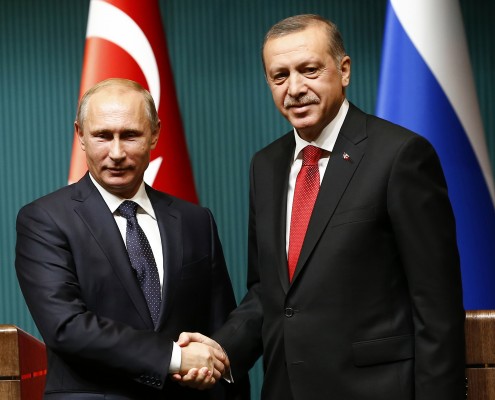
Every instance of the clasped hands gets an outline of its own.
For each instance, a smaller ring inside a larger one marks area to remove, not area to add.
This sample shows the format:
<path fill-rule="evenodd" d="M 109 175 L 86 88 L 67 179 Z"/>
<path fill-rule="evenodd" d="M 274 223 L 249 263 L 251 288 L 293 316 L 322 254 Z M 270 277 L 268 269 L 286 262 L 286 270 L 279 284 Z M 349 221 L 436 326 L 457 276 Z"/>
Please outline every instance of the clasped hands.
<path fill-rule="evenodd" d="M 230 364 L 227 356 L 220 345 L 215 341 L 199 333 L 182 332 L 177 342 L 181 349 L 181 364 L 179 373 L 173 374 L 172 379 L 178 382 L 182 385 L 201 390 L 210 388 L 226 374 L 230 377 Z"/>

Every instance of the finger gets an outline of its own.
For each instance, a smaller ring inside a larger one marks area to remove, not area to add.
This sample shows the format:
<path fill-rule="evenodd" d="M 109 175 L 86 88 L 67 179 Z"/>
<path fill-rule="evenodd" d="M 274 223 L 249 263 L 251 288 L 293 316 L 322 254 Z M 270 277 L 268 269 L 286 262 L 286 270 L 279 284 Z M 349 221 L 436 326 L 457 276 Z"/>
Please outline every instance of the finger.
<path fill-rule="evenodd" d="M 177 374 L 172 374 L 171 377 L 172 380 L 177 382 L 181 381 L 182 377 L 180 374 L 176 373 Z"/>
<path fill-rule="evenodd" d="M 205 344 L 211 347 L 220 351 L 222 350 L 221 346 L 215 341 L 208 337 L 198 332 L 188 332 L 187 335 L 189 342 L 196 342 Z"/>
<path fill-rule="evenodd" d="M 199 371 L 195 369 L 193 374 L 192 371 L 182 378 L 182 384 L 192 388 L 203 390 L 202 389 L 210 388 L 214 384 L 210 382 L 212 378 L 212 373 L 205 367 L 199 369 Z"/>
<path fill-rule="evenodd" d="M 199 390 L 209 389 L 214 386 L 216 382 L 215 378 L 211 377 L 209 380 L 202 383 L 197 386 L 196 388 Z"/>
<path fill-rule="evenodd" d="M 227 358 L 225 353 L 221 347 L 219 349 L 215 347 L 212 347 L 213 351 L 213 355 L 214 355 L 216 359 L 220 360 L 222 363 L 225 362 L 226 358 Z M 214 342 L 215 344 L 217 343 L 215 342 Z M 211 344 L 210 346 L 212 346 Z"/>
<path fill-rule="evenodd" d="M 192 368 L 186 374 L 181 377 L 181 381 L 184 383 L 188 383 L 188 384 L 195 381 L 199 373 L 198 369 L 196 368 Z"/>
<path fill-rule="evenodd" d="M 191 341 L 202 343 L 204 343 L 210 339 L 198 332 L 189 332 L 188 335 Z"/>
<path fill-rule="evenodd" d="M 212 375 L 212 371 L 205 367 L 202 367 L 198 372 L 196 379 L 197 382 L 200 383 L 210 379 Z"/>
<path fill-rule="evenodd" d="M 212 340 L 205 336 L 197 332 L 182 332 L 179 337 L 179 338 L 177 342 L 181 347 L 187 345 L 192 342 L 205 343 Z"/>
<path fill-rule="evenodd" d="M 183 347 L 189 344 L 191 341 L 189 332 L 182 332 L 179 337 L 176 343 L 180 346 Z"/>
<path fill-rule="evenodd" d="M 204 367 L 199 370 L 198 375 L 196 379 L 196 388 L 200 390 L 206 389 L 212 387 L 216 381 L 211 371 Z"/>
<path fill-rule="evenodd" d="M 225 365 L 220 361 L 215 359 L 213 363 L 214 369 L 220 373 L 220 376 L 222 376 L 224 371 L 226 370 Z M 219 377 L 217 376 L 216 378 L 218 379 Z"/>

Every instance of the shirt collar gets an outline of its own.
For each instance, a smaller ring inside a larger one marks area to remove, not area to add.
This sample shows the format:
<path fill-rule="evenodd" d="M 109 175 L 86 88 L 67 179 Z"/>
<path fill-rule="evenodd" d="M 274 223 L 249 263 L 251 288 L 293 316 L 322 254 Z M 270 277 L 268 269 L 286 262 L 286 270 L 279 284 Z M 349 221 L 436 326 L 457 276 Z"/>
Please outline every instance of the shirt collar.
<path fill-rule="evenodd" d="M 109 192 L 105 189 L 94 179 L 90 173 L 89 175 L 92 181 L 102 196 L 105 202 L 113 214 L 125 200 L 131 200 L 137 203 L 140 207 L 143 210 L 154 219 L 156 220 L 155 213 L 148 196 L 146 191 L 144 182 L 142 182 L 137 192 L 133 197 L 129 199 L 125 199 L 117 196 Z"/>
<path fill-rule="evenodd" d="M 294 160 L 297 159 L 301 151 L 308 145 L 313 145 L 331 153 L 336 142 L 337 138 L 346 116 L 349 108 L 349 102 L 345 98 L 335 118 L 323 129 L 321 133 L 314 141 L 308 142 L 301 138 L 297 132 L 297 131 L 294 127 L 294 133 L 296 145 L 294 155 Z"/>

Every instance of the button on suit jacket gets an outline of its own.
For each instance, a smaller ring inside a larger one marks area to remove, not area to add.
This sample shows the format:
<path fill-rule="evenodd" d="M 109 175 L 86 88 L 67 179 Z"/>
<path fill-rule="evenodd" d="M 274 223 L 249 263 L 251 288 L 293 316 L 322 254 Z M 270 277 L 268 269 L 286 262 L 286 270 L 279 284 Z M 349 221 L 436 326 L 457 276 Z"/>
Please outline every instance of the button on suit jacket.
<path fill-rule="evenodd" d="M 47 399 L 92 398 L 145 399 L 195 399 L 222 398 L 235 395 L 234 386 L 227 388 L 233 393 L 226 393 L 221 386 L 212 391 L 199 391 L 183 388 L 167 378 L 173 343 L 182 331 L 197 331 L 209 334 L 219 327 L 235 303 L 214 219 L 208 210 L 146 187 L 157 218 L 163 249 L 164 271 L 162 302 L 158 325 L 155 329 L 144 297 L 131 266 L 124 242 L 112 214 L 87 174 L 77 183 L 54 192 L 22 208 L 17 220 L 16 270 L 21 288 L 33 317 L 47 346 L 48 372 L 45 393 Z"/>

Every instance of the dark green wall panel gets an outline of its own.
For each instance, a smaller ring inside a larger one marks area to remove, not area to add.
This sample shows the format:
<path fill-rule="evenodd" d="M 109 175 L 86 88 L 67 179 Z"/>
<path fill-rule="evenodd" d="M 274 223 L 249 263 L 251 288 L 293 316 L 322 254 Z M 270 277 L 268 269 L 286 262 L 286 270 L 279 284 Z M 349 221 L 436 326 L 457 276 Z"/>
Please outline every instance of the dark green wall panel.
<path fill-rule="evenodd" d="M 300 13 L 318 13 L 335 21 L 340 27 L 353 62 L 351 85 L 348 91 L 350 100 L 368 112 L 374 112 L 385 14 L 386 0 L 160 0 L 177 90 L 197 187 L 202 204 L 211 208 L 217 221 L 237 299 L 241 299 L 245 292 L 249 160 L 254 152 L 289 129 L 288 124 L 276 111 L 264 79 L 260 59 L 260 46 L 264 33 L 275 22 L 289 15 Z M 15 217 L 21 205 L 66 184 L 73 134 L 72 125 L 78 96 L 89 0 L 0 0 L 0 171 L 3 187 L 0 204 L 0 323 L 13 323 L 38 336 L 20 293 L 14 274 Z M 461 4 L 491 160 L 495 160 L 495 116 L 492 110 L 495 99 L 495 49 L 493 19 L 495 15 L 495 1 L 462 0 Z M 253 399 L 258 398 L 261 377 L 259 364 L 252 375 Z"/>
<path fill-rule="evenodd" d="M 72 124 L 78 90 L 88 9 L 88 1 L 21 1 L 0 1 L 0 133 L 1 137 L 0 156 L 0 173 L 3 186 L 0 207 L 1 248 L 0 253 L 0 323 L 14 323 L 31 332 L 37 334 L 19 291 L 13 267 L 15 240 L 15 218 L 20 206 L 64 184 L 67 178 L 67 170 L 70 157 L 69 151 L 72 139 Z"/>
<path fill-rule="evenodd" d="M 474 75 L 482 117 L 485 129 L 485 133 L 490 159 L 495 166 L 495 114 L 494 110 L 495 100 L 495 42 L 493 38 L 495 34 L 495 28 L 494 24 L 495 14 L 495 1 L 489 0 L 481 0 L 475 1 L 461 0 L 461 8 L 464 18 L 464 22 L 473 68 Z"/>

